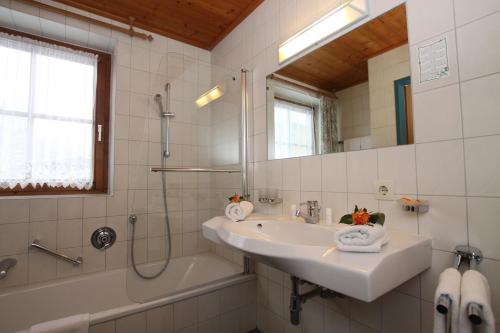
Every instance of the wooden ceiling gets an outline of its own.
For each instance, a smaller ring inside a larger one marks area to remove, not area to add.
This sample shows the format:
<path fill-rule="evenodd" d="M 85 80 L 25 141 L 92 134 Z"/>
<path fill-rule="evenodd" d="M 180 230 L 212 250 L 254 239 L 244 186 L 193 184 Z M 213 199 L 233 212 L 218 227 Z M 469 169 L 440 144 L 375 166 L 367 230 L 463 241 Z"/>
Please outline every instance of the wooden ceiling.
<path fill-rule="evenodd" d="M 355 29 L 295 61 L 277 72 L 279 74 L 310 85 L 329 91 L 338 91 L 350 87 L 368 80 L 368 65 L 367 60 L 375 56 L 407 43 L 408 39 L 407 34 L 406 9 L 403 4 Z"/>
<path fill-rule="evenodd" d="M 178 40 L 198 47 L 210 50 L 214 47 L 256 8 L 264 0 L 54 0 L 60 3 L 74 7 L 124 23 L 129 23 L 129 17 L 135 17 L 134 26 Z"/>

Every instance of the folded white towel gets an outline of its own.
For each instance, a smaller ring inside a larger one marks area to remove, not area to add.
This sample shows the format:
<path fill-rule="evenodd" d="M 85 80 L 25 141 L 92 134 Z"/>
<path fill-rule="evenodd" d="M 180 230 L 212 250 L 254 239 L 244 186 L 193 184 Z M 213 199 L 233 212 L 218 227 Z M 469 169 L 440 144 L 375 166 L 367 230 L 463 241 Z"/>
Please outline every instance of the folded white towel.
<path fill-rule="evenodd" d="M 31 326 L 30 333 L 88 333 L 90 319 L 90 315 L 88 313 L 84 314 L 80 314 L 67 317 L 55 320 L 45 322 Z"/>
<path fill-rule="evenodd" d="M 489 284 L 485 276 L 479 272 L 474 270 L 469 270 L 464 273 L 461 282 L 461 297 L 459 321 L 460 329 L 460 333 L 470 333 L 474 332 L 485 333 L 495 333 L 495 320 L 491 305 L 491 297 Z M 477 326 L 471 323 L 468 317 L 467 309 L 469 304 L 475 303 L 481 306 L 482 319 L 482 323 Z"/>
<path fill-rule="evenodd" d="M 454 268 L 447 268 L 440 274 L 434 298 L 434 333 L 459 333 L 459 316 L 460 298 L 461 280 L 462 278 L 460 272 Z M 450 303 L 447 314 L 443 314 L 437 311 L 436 308 L 438 301 L 441 296 L 449 297 Z M 447 330 L 449 326 L 452 330 Z"/>
<path fill-rule="evenodd" d="M 389 240 L 389 236 L 383 227 L 378 224 L 373 225 L 375 226 L 361 225 L 345 226 L 335 233 L 335 242 L 339 250 L 351 252 L 380 252 L 382 248 Z"/>
<path fill-rule="evenodd" d="M 243 220 L 250 215 L 253 211 L 254 207 L 252 203 L 247 201 L 242 201 L 239 203 L 231 203 L 227 205 L 225 211 L 225 215 L 234 222 Z"/>

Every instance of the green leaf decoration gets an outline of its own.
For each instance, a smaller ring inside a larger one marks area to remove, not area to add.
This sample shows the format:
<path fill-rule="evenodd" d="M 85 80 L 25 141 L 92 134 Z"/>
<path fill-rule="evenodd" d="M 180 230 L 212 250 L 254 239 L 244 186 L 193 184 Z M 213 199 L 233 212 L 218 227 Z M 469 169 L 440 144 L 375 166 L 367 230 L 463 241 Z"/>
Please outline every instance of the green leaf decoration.
<path fill-rule="evenodd" d="M 358 212 L 359 210 L 358 206 L 356 204 L 355 206 L 354 213 Z"/>
<path fill-rule="evenodd" d="M 351 214 L 347 214 L 343 216 L 342 217 L 339 223 L 348 224 L 353 224 L 352 216 Z"/>

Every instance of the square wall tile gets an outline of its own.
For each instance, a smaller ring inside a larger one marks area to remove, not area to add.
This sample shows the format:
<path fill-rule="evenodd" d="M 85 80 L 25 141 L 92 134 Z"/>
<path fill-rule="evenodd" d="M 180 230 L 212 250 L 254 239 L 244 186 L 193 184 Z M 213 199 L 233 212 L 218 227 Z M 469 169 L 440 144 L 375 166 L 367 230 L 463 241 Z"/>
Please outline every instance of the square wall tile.
<path fill-rule="evenodd" d="M 462 137 L 462 125 L 459 88 L 458 83 L 437 89 L 415 94 L 413 101 L 414 108 L 413 115 L 414 113 L 415 142 L 419 143 L 455 139 Z"/>
<path fill-rule="evenodd" d="M 453 1 L 451 0 L 442 0 L 438 1 L 428 0 L 407 1 L 408 30 L 409 38 L 412 45 L 430 38 L 450 30 L 454 28 Z M 425 12 L 425 16 L 421 14 Z"/>
<path fill-rule="evenodd" d="M 57 204 L 57 199 L 31 199 L 30 202 L 30 220 L 33 221 L 56 220 L 58 211 Z"/>
<path fill-rule="evenodd" d="M 467 244 L 468 240 L 467 231 L 467 218 L 466 201 L 465 197 L 455 197 L 433 196 L 427 197 L 419 195 L 419 199 L 428 200 L 430 205 L 429 211 L 425 213 L 419 214 L 419 234 L 432 237 L 433 248 L 445 251 L 453 251 L 456 245 L 463 244 Z"/>
<path fill-rule="evenodd" d="M 19 199 L 0 199 L 0 224 L 8 223 L 25 222 L 29 222 L 29 200 Z"/>
<path fill-rule="evenodd" d="M 300 158 L 301 176 L 301 191 L 321 191 L 322 186 L 321 185 L 322 181 L 321 176 L 321 156 L 317 155 L 318 156 L 309 156 Z"/>
<path fill-rule="evenodd" d="M 464 127 L 464 137 L 482 136 L 485 135 L 500 134 L 500 93 L 500 74 L 494 74 L 461 83 L 462 103 L 462 108 Z"/>
<path fill-rule="evenodd" d="M 169 333 L 173 332 L 173 328 L 174 324 L 173 319 L 173 305 L 168 305 L 156 308 L 147 311 L 147 333 Z"/>
<path fill-rule="evenodd" d="M 490 286 L 491 294 L 491 304 L 492 308 L 495 318 L 500 318 L 500 262 L 493 260 L 486 259 L 481 262 L 478 268 L 479 271 L 484 274 L 488 281 Z"/>
<path fill-rule="evenodd" d="M 58 219 L 73 219 L 82 218 L 83 214 L 83 198 L 59 198 L 58 201 Z"/>
<path fill-rule="evenodd" d="M 463 144 L 461 140 L 455 141 L 447 141 L 432 143 L 420 144 L 416 145 L 417 171 L 417 185 L 419 194 L 443 195 L 465 195 L 465 180 L 464 163 Z"/>
<path fill-rule="evenodd" d="M 485 75 L 500 72 L 500 63 L 498 60 L 500 57 L 500 45 L 497 41 L 500 34 L 500 12 L 473 22 L 462 27 L 457 28 L 457 35 L 458 55 L 460 70 L 460 80 L 466 80 Z"/>
<path fill-rule="evenodd" d="M 348 192 L 365 193 L 373 193 L 374 181 L 378 179 L 377 158 L 377 150 L 369 150 L 347 153 L 347 186 Z"/>
<path fill-rule="evenodd" d="M 282 161 L 283 165 L 282 166 L 282 173 L 283 179 L 282 190 L 291 191 L 300 191 L 301 167 L 300 162 L 300 158 L 291 158 L 289 159 L 285 159 Z"/>
<path fill-rule="evenodd" d="M 106 196 L 95 196 L 93 197 L 85 197 L 83 203 L 83 216 L 84 218 L 95 217 L 101 217 L 106 216 Z"/>
<path fill-rule="evenodd" d="M 496 0 L 483 0 L 479 3 L 466 0 L 454 0 L 455 16 L 457 26 L 461 26 L 465 24 L 495 12 L 500 11 L 500 3 Z"/>
<path fill-rule="evenodd" d="M 347 154 L 343 153 L 339 153 L 335 154 L 328 154 L 322 156 L 322 191 L 331 192 L 347 192 L 347 165 L 346 158 Z"/>
<path fill-rule="evenodd" d="M 146 319 L 146 312 L 141 312 L 136 314 L 124 317 L 116 320 L 116 333 L 146 333 L 146 326 L 147 328 Z"/>
<path fill-rule="evenodd" d="M 398 333 L 402 332 L 409 333 L 420 333 L 420 301 L 418 298 L 406 295 L 393 291 L 382 297 L 382 324 L 384 329 L 384 333 Z"/>
<path fill-rule="evenodd" d="M 394 180 L 394 193 L 399 194 L 416 194 L 417 191 L 416 178 L 415 145 L 406 145 L 404 146 L 390 147 L 377 150 L 378 156 L 378 178 L 385 180 Z"/>
<path fill-rule="evenodd" d="M 467 194 L 473 196 L 500 196 L 500 179 L 499 175 L 500 165 L 500 136 L 490 136 L 465 140 L 465 154 L 467 181 Z"/>
<path fill-rule="evenodd" d="M 57 248 L 60 249 L 66 248 L 77 247 L 82 246 L 82 239 L 83 223 L 81 219 L 74 220 L 62 220 L 58 221 L 57 228 Z"/>
<path fill-rule="evenodd" d="M 14 224 L 8 224 L 0 225 L 0 256 L 5 256 L 13 254 L 24 253 L 28 252 L 29 223 L 16 223 Z"/>
<path fill-rule="evenodd" d="M 174 326 L 176 330 L 190 326 L 196 323 L 197 319 L 197 315 L 196 311 L 197 307 L 197 298 L 191 298 L 178 302 L 174 303 L 173 308 L 174 306 Z"/>
<path fill-rule="evenodd" d="M 488 198 L 470 197 L 467 198 L 468 208 L 468 220 L 469 240 L 470 246 L 475 246 L 480 248 L 484 256 L 491 259 L 500 260 L 500 243 L 497 236 L 498 236 L 500 229 L 500 225 L 498 217 L 500 214 L 500 198 Z"/>

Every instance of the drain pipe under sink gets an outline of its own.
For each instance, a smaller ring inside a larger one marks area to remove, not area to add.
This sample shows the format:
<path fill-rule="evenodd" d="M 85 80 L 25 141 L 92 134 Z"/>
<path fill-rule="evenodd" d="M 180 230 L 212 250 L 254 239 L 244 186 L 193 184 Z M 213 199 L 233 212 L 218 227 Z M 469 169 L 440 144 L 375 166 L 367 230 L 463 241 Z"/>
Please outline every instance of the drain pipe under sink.
<path fill-rule="evenodd" d="M 322 298 L 337 297 L 345 297 L 345 296 L 336 292 L 301 279 L 295 276 L 291 276 L 292 286 L 292 291 L 290 297 L 290 320 L 293 325 L 300 325 L 300 314 L 302 310 L 302 304 L 306 302 L 308 299 L 319 295 Z M 315 286 L 315 288 L 309 291 L 302 294 L 299 293 L 299 284 L 307 284 Z"/>

